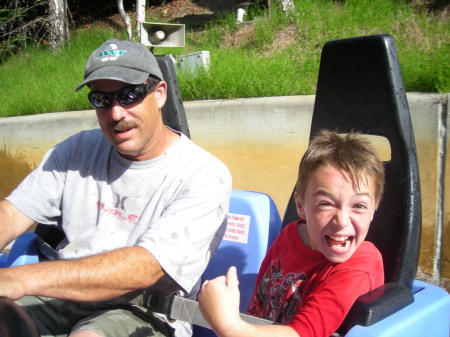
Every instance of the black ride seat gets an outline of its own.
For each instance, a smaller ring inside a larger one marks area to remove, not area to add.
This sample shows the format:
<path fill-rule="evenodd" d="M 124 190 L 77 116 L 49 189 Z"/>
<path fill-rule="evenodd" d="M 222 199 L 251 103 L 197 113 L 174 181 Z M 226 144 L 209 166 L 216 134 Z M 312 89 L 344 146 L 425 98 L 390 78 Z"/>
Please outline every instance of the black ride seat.
<path fill-rule="evenodd" d="M 172 59 L 168 56 L 156 56 L 160 68 L 164 78 L 168 85 L 167 90 L 167 99 L 166 103 L 162 109 L 163 120 L 164 124 L 177 131 L 181 132 L 190 138 L 190 134 L 182 99 L 176 75 L 176 71 Z"/>
<path fill-rule="evenodd" d="M 368 233 L 367 240 L 373 242 L 382 253 L 385 269 L 385 285 L 369 294 L 361 296 L 353 307 L 341 328 L 341 333 L 356 324 L 366 326 L 371 325 L 413 302 L 411 287 L 417 271 L 421 232 L 421 205 L 418 164 L 414 137 L 406 95 L 398 61 L 396 48 L 392 37 L 388 35 L 369 36 L 331 41 L 325 44 L 322 51 L 318 82 L 310 134 L 310 140 L 320 129 L 330 129 L 344 134 L 354 130 L 365 134 L 382 136 L 388 139 L 391 149 L 391 161 L 385 162 L 386 174 L 385 191 Z M 283 220 L 283 225 L 298 219 L 292 195 Z"/>

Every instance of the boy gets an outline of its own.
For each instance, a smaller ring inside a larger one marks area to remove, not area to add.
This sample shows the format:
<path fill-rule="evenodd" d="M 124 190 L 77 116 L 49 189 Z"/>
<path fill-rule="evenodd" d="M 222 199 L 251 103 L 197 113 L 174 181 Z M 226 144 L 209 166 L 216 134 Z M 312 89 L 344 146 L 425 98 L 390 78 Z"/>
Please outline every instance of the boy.
<path fill-rule="evenodd" d="M 381 254 L 373 244 L 364 240 L 382 195 L 384 184 L 384 166 L 369 143 L 356 133 L 341 136 L 334 132 L 322 131 L 312 141 L 300 164 L 298 179 L 294 195 L 298 214 L 302 220 L 288 224 L 269 249 L 258 274 L 255 291 L 246 313 L 277 322 L 281 325 L 250 325 L 239 318 L 239 293 L 236 269 L 232 266 L 226 275 L 204 283 L 199 296 L 199 303 L 202 314 L 217 334 L 222 337 L 274 336 L 328 337 L 337 330 L 357 297 L 384 284 L 384 274 Z"/>

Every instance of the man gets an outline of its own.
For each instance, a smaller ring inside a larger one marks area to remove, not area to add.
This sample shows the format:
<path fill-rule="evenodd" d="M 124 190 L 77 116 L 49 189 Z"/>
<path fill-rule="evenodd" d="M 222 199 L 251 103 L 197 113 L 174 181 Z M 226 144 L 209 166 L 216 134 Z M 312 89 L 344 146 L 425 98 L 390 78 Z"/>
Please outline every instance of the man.
<path fill-rule="evenodd" d="M 112 39 L 103 44 L 88 58 L 83 82 L 75 90 L 88 86 L 91 90 L 87 97 L 95 108 L 101 130 L 82 131 L 52 148 L 45 156 L 41 164 L 4 200 L 0 201 L 0 247 L 4 247 L 15 238 L 29 229 L 35 222 L 60 227 L 67 237 L 57 246 L 58 260 L 0 270 L 0 295 L 16 300 L 32 317 L 42 336 L 102 337 L 119 336 L 191 336 L 191 327 L 182 322 L 168 323 L 161 317 L 129 302 L 140 304 L 143 289 L 147 288 L 168 294 L 178 292 L 193 299 L 199 288 L 199 279 L 220 242 L 225 229 L 231 185 L 229 170 L 217 159 L 191 142 L 187 137 L 163 125 L 161 110 L 165 103 L 167 87 L 155 58 L 142 44 Z"/>

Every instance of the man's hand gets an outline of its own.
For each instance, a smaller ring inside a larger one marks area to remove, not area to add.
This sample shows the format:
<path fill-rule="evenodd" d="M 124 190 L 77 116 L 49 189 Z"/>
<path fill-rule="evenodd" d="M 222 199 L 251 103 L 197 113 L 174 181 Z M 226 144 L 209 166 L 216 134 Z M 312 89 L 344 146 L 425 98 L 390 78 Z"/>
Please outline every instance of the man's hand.
<path fill-rule="evenodd" d="M 0 268 L 0 296 L 8 298 L 12 300 L 17 300 L 21 298 L 26 295 L 25 287 L 22 281 L 18 276 L 16 271 L 20 267 L 13 267 L 11 268 Z"/>

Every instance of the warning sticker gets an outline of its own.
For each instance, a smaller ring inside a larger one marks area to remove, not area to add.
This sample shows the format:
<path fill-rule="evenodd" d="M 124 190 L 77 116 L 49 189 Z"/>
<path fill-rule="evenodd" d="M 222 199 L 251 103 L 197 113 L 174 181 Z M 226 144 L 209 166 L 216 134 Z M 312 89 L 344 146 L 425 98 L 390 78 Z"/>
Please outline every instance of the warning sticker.
<path fill-rule="evenodd" d="M 227 228 L 223 238 L 225 240 L 237 242 L 246 244 L 248 241 L 248 237 L 250 222 L 251 217 L 247 215 L 243 215 L 228 213 Z"/>

